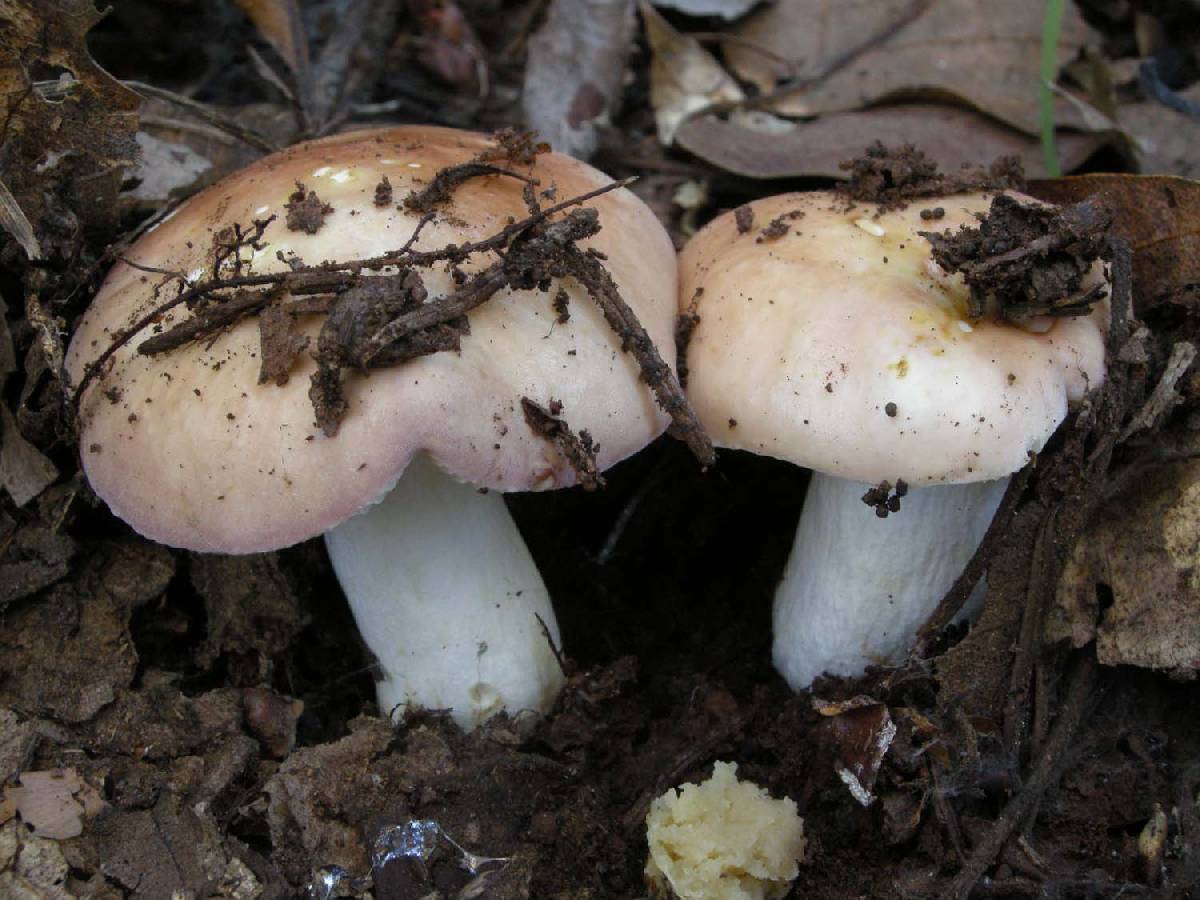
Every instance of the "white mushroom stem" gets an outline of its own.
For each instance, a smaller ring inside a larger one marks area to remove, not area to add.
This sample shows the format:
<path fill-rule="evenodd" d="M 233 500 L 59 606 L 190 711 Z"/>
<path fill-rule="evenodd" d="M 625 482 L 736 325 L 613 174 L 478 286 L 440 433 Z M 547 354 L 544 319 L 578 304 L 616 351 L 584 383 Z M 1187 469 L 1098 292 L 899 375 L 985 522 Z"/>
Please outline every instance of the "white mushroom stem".
<path fill-rule="evenodd" d="M 903 660 L 917 633 L 964 568 L 981 541 L 1004 494 L 1008 478 L 968 484 L 910 488 L 898 512 L 882 520 L 860 498 L 871 486 L 814 472 L 789 559 L 774 602 L 774 664 L 793 689 L 802 691 L 822 672 L 856 677 L 870 664 L 890 664 Z"/>
<path fill-rule="evenodd" d="M 498 712 L 547 711 L 565 681 L 554 651 L 561 641 L 547 589 L 499 493 L 486 493 L 450 478 L 423 454 L 414 458 L 396 486 L 383 500 L 325 534 L 326 543 L 336 572 L 364 639 L 383 669 L 377 687 L 380 711 L 400 714 L 409 706 L 450 710 L 455 721 L 468 731 Z"/>

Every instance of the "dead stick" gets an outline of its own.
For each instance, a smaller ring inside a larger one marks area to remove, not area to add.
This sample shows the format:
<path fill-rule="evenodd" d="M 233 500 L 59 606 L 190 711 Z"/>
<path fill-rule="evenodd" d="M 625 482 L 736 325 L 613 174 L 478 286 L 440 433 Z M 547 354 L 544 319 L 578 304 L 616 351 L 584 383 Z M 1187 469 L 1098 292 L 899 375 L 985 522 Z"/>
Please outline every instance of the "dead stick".
<path fill-rule="evenodd" d="M 1023 786 L 1004 809 L 986 837 L 979 843 L 952 885 L 948 895 L 966 900 L 985 871 L 994 861 L 1027 812 L 1049 788 L 1082 718 L 1095 678 L 1096 662 L 1089 652 L 1079 658 L 1070 675 L 1066 696 L 1057 719 L 1031 773 Z"/>
<path fill-rule="evenodd" d="M 671 416 L 677 437 L 683 440 L 703 467 L 711 467 L 715 462 L 715 451 L 708 435 L 685 396 L 674 373 L 662 358 L 656 346 L 620 293 L 608 270 L 595 258 L 572 247 L 568 255 L 569 260 L 610 326 L 624 341 L 624 349 L 632 354 L 640 366 L 643 378 L 653 391 L 660 407 Z"/>
<path fill-rule="evenodd" d="M 951 622 L 961 609 L 992 560 L 999 539 L 1007 530 L 1017 505 L 1023 495 L 1032 473 L 1032 466 L 1026 466 L 1012 477 L 1000 504 L 983 538 L 961 574 L 944 596 L 933 613 L 919 631 L 917 644 L 919 656 L 925 656 L 928 646 L 942 629 Z"/>
<path fill-rule="evenodd" d="M 241 276 L 229 279 L 205 281 L 188 288 L 170 300 L 156 306 L 127 328 L 117 333 L 98 357 L 86 366 L 82 377 L 71 398 L 71 409 L 77 413 L 85 390 L 99 376 L 110 359 L 140 332 L 159 321 L 163 315 L 178 307 L 221 291 L 240 287 L 281 286 L 294 293 L 301 292 L 306 279 L 340 273 L 345 277 L 356 275 L 364 269 L 379 269 L 386 266 L 407 264 L 417 266 L 429 265 L 441 261 L 461 261 L 476 253 L 502 249 L 524 232 L 557 213 L 582 204 L 601 195 L 627 186 L 637 179 L 632 177 L 611 183 L 564 201 L 506 227 L 496 234 L 480 241 L 428 251 L 416 251 L 411 248 L 426 219 L 419 222 L 413 235 L 401 248 L 376 257 L 304 267 L 291 272 Z"/>
<path fill-rule="evenodd" d="M 356 362 L 363 368 L 369 367 L 373 359 L 386 347 L 401 338 L 462 316 L 484 302 L 511 282 L 513 273 L 509 258 L 495 263 L 472 279 L 460 290 L 428 303 L 391 321 L 367 338 Z M 566 218 L 548 226 L 543 234 L 529 239 L 525 248 L 512 250 L 510 256 L 545 255 L 599 231 L 598 215 L 594 209 L 573 210 Z"/>

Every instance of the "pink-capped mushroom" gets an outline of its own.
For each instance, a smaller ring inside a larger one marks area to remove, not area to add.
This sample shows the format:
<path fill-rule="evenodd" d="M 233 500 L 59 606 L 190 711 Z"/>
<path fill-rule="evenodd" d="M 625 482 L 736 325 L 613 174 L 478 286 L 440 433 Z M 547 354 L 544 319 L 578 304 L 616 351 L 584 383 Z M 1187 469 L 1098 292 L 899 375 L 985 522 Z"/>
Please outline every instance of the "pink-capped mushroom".
<path fill-rule="evenodd" d="M 315 361 L 301 353 L 283 384 L 260 384 L 260 337 L 258 321 L 246 318 L 211 338 L 156 355 L 138 354 L 135 340 L 117 350 L 104 376 L 86 389 L 80 403 L 81 447 L 88 480 L 116 515 L 153 541 L 197 551 L 238 554 L 278 549 L 321 534 L 367 644 L 380 662 L 378 700 L 384 712 L 416 706 L 448 710 L 468 729 L 498 711 L 547 710 L 564 680 L 555 655 L 560 636 L 545 587 L 500 494 L 569 486 L 577 480 L 574 468 L 525 422 L 520 400 L 558 401 L 574 427 L 590 432 L 601 471 L 636 451 L 665 430 L 668 420 L 641 379 L 639 368 L 580 284 L 566 277 L 546 293 L 505 289 L 471 312 L 459 352 L 442 352 L 344 379 L 346 412 L 332 438 L 315 425 L 309 390 Z M 137 242 L 114 267 L 73 336 L 66 365 L 76 381 L 118 333 L 160 302 L 161 271 L 178 272 L 193 282 L 207 277 L 214 237 L 223 228 L 277 214 L 246 258 L 246 273 L 281 272 L 297 259 L 309 264 L 365 258 L 396 249 L 412 236 L 422 214 L 396 202 L 427 185 L 439 170 L 471 161 L 492 145 L 486 136 L 425 125 L 355 133 L 299 145 L 257 162 L 194 197 Z M 672 243 L 647 206 L 621 188 L 586 202 L 599 213 L 602 229 L 580 245 L 603 254 L 606 268 L 669 364 L 673 360 L 676 277 Z M 521 179 L 487 174 L 464 181 L 421 229 L 417 250 L 481 240 L 529 214 Z M 503 163 L 564 200 L 612 183 L 590 165 L 545 152 L 528 164 Z M 460 278 L 496 260 L 486 254 L 454 271 L 445 265 L 420 270 L 430 299 L 451 292 Z M 320 201 L 316 227 L 286 223 L 284 210 L 300 181 Z M 309 316 L 299 331 L 315 345 L 321 320 Z M 395 198 L 375 203 L 385 176 Z M 550 305 L 564 291 L 569 318 Z"/>
<path fill-rule="evenodd" d="M 938 266 L 923 232 L 978 226 L 994 195 L 961 193 L 878 214 L 827 192 L 772 196 L 716 219 L 692 239 L 680 255 L 681 312 L 699 316 L 687 351 L 688 397 L 717 445 L 787 460 L 814 470 L 792 550 L 774 600 L 774 664 L 794 689 L 804 689 L 820 674 L 858 675 L 870 664 L 902 661 L 919 629 L 971 558 L 1000 502 L 1009 478 L 1039 452 L 1067 414 L 1069 406 L 1105 377 L 1106 298 L 1076 316 L 1015 322 L 968 315 L 970 292 L 963 278 Z M 1104 278 L 1097 262 L 1085 277 L 1093 286 Z M 939 219 L 922 218 L 921 210 L 939 208 Z"/>

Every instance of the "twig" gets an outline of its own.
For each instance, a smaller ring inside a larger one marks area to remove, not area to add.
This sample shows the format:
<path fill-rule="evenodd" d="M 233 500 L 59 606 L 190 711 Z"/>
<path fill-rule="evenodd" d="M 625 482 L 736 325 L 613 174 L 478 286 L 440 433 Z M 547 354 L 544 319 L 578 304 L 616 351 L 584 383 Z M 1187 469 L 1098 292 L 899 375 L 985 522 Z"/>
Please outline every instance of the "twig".
<path fill-rule="evenodd" d="M 629 498 L 616 518 L 602 546 L 595 557 L 596 564 L 603 566 L 609 562 L 613 555 L 617 545 L 637 510 L 649 493 L 661 483 L 668 470 L 667 464 L 668 453 L 660 453 L 654 468 L 641 482 L 633 494 Z"/>
<path fill-rule="evenodd" d="M 546 623 L 540 615 L 535 612 L 534 615 L 539 625 L 541 631 L 564 677 L 569 677 L 568 669 L 561 648 L 555 644 L 550 631 Z"/>
<path fill-rule="evenodd" d="M 1079 658 L 1069 678 L 1069 684 L 1056 721 L 1031 773 L 1020 790 L 1008 803 L 985 838 L 979 842 L 962 870 L 954 880 L 948 895 L 954 898 L 967 898 L 986 870 L 993 862 L 1029 809 L 1050 786 L 1069 747 L 1082 717 L 1095 680 L 1096 664 L 1091 654 L 1087 653 Z"/>
<path fill-rule="evenodd" d="M 535 183 L 533 179 L 508 169 L 488 163 L 476 161 L 461 164 L 442 169 L 436 175 L 420 192 L 414 191 L 408 194 L 403 201 L 404 208 L 414 212 L 427 213 L 436 207 L 448 201 L 457 187 L 469 180 L 483 176 L 507 176 L 529 184 Z"/>
<path fill-rule="evenodd" d="M 1000 538 L 1009 528 L 1012 516 L 1028 485 L 1033 469 L 1032 465 L 1028 465 L 1013 476 L 983 538 L 963 571 L 943 597 L 938 606 L 918 632 L 916 647 L 917 656 L 925 657 L 933 640 L 956 616 L 969 597 L 993 558 Z"/>
<path fill-rule="evenodd" d="M 730 112 L 736 109 L 763 109 L 788 96 L 801 92 L 826 79 L 836 72 L 852 63 L 855 59 L 889 40 L 923 15 L 936 0 L 917 0 L 911 6 L 880 31 L 829 60 L 815 72 L 788 81 L 771 90 L 750 98 L 711 104 L 693 114 L 690 118 Z"/>
<path fill-rule="evenodd" d="M 1175 388 L 1194 362 L 1198 354 L 1197 348 L 1191 342 L 1179 341 L 1172 346 L 1170 356 L 1159 381 L 1147 401 L 1129 421 L 1119 436 L 1120 441 L 1126 440 L 1136 432 L 1155 427 L 1182 399 Z"/>
<path fill-rule="evenodd" d="M 474 277 L 461 289 L 424 305 L 389 322 L 363 343 L 357 362 L 364 369 L 387 346 L 408 335 L 460 317 L 484 302 L 512 281 L 514 266 L 527 259 L 535 264 L 555 250 L 596 233 L 599 229 L 599 214 L 593 209 L 576 209 L 563 219 L 548 226 L 543 234 L 528 239 L 521 249 L 515 243 L 506 258 L 495 263 Z"/>
<path fill-rule="evenodd" d="M 534 433 L 555 446 L 576 473 L 579 484 L 586 490 L 594 490 L 605 485 L 605 481 L 598 468 L 596 461 L 596 448 L 589 433 L 582 429 L 577 435 L 561 416 L 562 405 L 552 399 L 547 409 L 528 397 L 522 396 L 520 402 L 526 422 Z"/>
<path fill-rule="evenodd" d="M 291 272 L 251 275 L 204 281 L 189 287 L 173 298 L 158 305 L 126 328 L 116 333 L 107 347 L 87 366 L 72 396 L 72 409 L 77 411 L 86 388 L 98 377 L 112 357 L 142 331 L 161 320 L 162 316 L 176 308 L 223 291 L 246 287 L 280 286 L 293 293 L 301 292 L 307 280 L 341 272 L 344 286 L 349 286 L 349 277 L 365 270 L 375 270 L 390 266 L 418 265 L 425 266 L 441 261 L 460 262 L 477 253 L 494 251 L 505 247 L 517 236 L 557 213 L 582 204 L 601 195 L 633 183 L 637 178 L 627 178 L 571 198 L 508 226 L 486 239 L 431 251 L 412 250 L 417 234 L 426 222 L 424 216 L 417 226 L 417 231 L 400 249 L 369 258 L 301 267 Z"/>
<path fill-rule="evenodd" d="M 1010 678 L 1009 692 L 1004 711 L 1004 733 L 1007 745 L 1014 758 L 1018 757 L 1028 723 L 1028 699 L 1034 664 L 1042 643 L 1038 638 L 1042 632 L 1044 608 L 1048 593 L 1056 581 L 1049 574 L 1053 565 L 1051 544 L 1059 537 L 1059 504 L 1041 519 L 1032 550 L 1018 640 L 1015 648 Z"/>
<path fill-rule="evenodd" d="M 688 749 L 681 753 L 669 770 L 660 773 L 649 790 L 643 790 L 638 799 L 626 812 L 622 817 L 622 824 L 628 832 L 638 828 L 644 828 L 646 816 L 653 799 L 661 794 L 669 786 L 676 783 L 688 770 L 702 759 L 709 756 L 727 739 L 738 732 L 749 722 L 750 716 L 745 714 L 734 717 L 706 738 L 695 743 Z"/>
<path fill-rule="evenodd" d="M 624 349 L 631 353 L 640 365 L 643 379 L 651 388 L 660 407 L 672 418 L 674 435 L 686 444 L 703 468 L 711 467 L 715 462 L 715 451 L 710 439 L 684 394 L 674 373 L 661 357 L 656 346 L 621 295 L 607 269 L 595 258 L 573 246 L 567 249 L 567 257 L 573 265 L 576 278 L 581 281 L 613 330 L 627 343 Z"/>
<path fill-rule="evenodd" d="M 145 96 L 153 97 L 175 105 L 187 110 L 206 122 L 249 145 L 266 153 L 272 153 L 280 148 L 265 137 L 239 124 L 231 118 L 220 113 L 206 105 L 176 93 L 143 82 L 126 80 L 124 85 Z"/>

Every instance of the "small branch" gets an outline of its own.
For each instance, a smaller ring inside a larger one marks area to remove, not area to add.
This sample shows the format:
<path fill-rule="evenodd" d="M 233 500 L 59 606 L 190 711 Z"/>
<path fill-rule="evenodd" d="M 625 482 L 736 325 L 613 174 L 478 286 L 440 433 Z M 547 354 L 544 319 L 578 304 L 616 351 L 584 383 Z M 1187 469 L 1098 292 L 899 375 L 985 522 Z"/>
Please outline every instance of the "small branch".
<path fill-rule="evenodd" d="M 586 490 L 593 490 L 606 484 L 597 466 L 596 459 L 597 448 L 588 432 L 583 430 L 576 434 L 561 416 L 562 404 L 552 399 L 547 409 L 531 399 L 523 396 L 520 401 L 526 423 L 535 434 L 555 446 L 576 473 L 580 485 Z"/>
<path fill-rule="evenodd" d="M 272 153 L 280 148 L 266 138 L 242 126 L 231 118 L 220 113 L 206 105 L 176 93 L 146 83 L 135 81 L 124 81 L 123 84 L 140 94 L 162 100 L 187 110 L 209 124 L 253 147 L 266 153 Z"/>
<path fill-rule="evenodd" d="M 916 647 L 916 655 L 924 657 L 934 639 L 956 616 L 983 575 L 995 554 L 1000 537 L 1006 533 L 1011 523 L 1012 515 L 1023 495 L 1032 473 L 1032 466 L 1028 465 L 1013 476 L 983 538 L 963 571 L 943 597 L 938 606 L 918 632 Z"/>
<path fill-rule="evenodd" d="M 703 468 L 709 468 L 715 463 L 715 451 L 710 439 L 684 394 L 674 373 L 662 358 L 656 346 L 620 293 L 608 270 L 593 256 L 571 247 L 566 254 L 573 269 L 572 273 L 587 289 L 609 324 L 624 342 L 623 349 L 632 354 L 641 368 L 642 378 L 652 390 L 660 407 L 672 417 L 674 434 L 687 445 Z"/>
<path fill-rule="evenodd" d="M 96 359 L 87 365 L 71 399 L 72 409 L 77 412 L 85 390 L 96 380 L 112 357 L 142 331 L 158 322 L 165 314 L 178 307 L 223 291 L 245 287 L 280 286 L 293 293 L 303 292 L 307 280 L 329 284 L 331 280 L 318 277 L 340 273 L 343 289 L 364 269 L 375 270 L 390 266 L 428 266 L 440 261 L 461 262 L 477 253 L 495 251 L 507 246 L 519 235 L 557 213 L 580 205 L 603 194 L 630 185 L 636 178 L 627 178 L 576 196 L 504 228 L 498 233 L 480 241 L 428 251 L 418 251 L 411 249 L 419 232 L 426 222 L 424 216 L 417 226 L 417 230 L 401 248 L 375 257 L 301 267 L 289 273 L 274 273 L 204 281 L 186 289 L 170 300 L 158 305 L 128 327 L 117 333 Z"/>
<path fill-rule="evenodd" d="M 1173 345 L 1169 358 L 1161 377 L 1147 401 L 1130 420 L 1119 436 L 1118 441 L 1124 441 L 1138 431 L 1154 428 L 1183 399 L 1175 388 L 1191 366 L 1198 354 L 1197 348 L 1192 343 L 1181 341 Z"/>
<path fill-rule="evenodd" d="M 482 176 L 507 176 L 524 182 L 528 185 L 536 183 L 533 179 L 502 167 L 482 162 L 473 161 L 440 170 L 430 183 L 419 192 L 414 191 L 408 194 L 403 201 L 404 208 L 412 212 L 427 213 L 449 200 L 458 186 L 467 181 Z"/>
<path fill-rule="evenodd" d="M 564 677 L 569 677 L 568 668 L 564 657 L 561 648 L 555 644 L 548 626 L 539 614 L 535 612 L 534 615 L 539 625 L 541 631 Z"/>
<path fill-rule="evenodd" d="M 954 898 L 968 898 L 976 884 L 994 861 L 1026 814 L 1051 785 L 1070 746 L 1082 717 L 1095 680 L 1096 662 L 1089 653 L 1079 658 L 1069 678 L 1069 684 L 1056 721 L 1032 771 L 1022 787 L 1004 809 L 986 837 L 979 843 L 952 884 L 948 895 Z"/>
<path fill-rule="evenodd" d="M 815 72 L 788 80 L 773 89 L 753 97 L 740 100 L 714 103 L 694 113 L 689 118 L 727 113 L 739 109 L 770 109 L 777 101 L 805 91 L 853 63 L 859 57 L 883 44 L 921 17 L 934 4 L 935 0 L 917 0 L 877 33 L 867 36 L 863 41 L 828 60 Z"/>
<path fill-rule="evenodd" d="M 576 209 L 563 219 L 548 226 L 542 234 L 514 244 L 507 257 L 475 276 L 460 290 L 428 303 L 391 321 L 365 341 L 357 362 L 364 368 L 388 345 L 405 336 L 462 316 L 487 300 L 502 288 L 509 286 L 522 263 L 538 266 L 543 259 L 552 258 L 557 250 L 599 232 L 599 215 L 594 209 Z"/>

